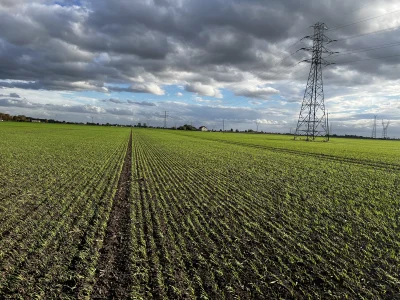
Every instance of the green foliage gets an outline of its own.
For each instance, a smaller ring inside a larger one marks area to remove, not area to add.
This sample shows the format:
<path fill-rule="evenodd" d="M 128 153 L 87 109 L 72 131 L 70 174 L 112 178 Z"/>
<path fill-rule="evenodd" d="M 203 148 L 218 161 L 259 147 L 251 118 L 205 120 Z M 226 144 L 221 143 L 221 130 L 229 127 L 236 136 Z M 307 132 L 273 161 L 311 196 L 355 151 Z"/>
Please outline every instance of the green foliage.
<path fill-rule="evenodd" d="M 195 131 L 199 130 L 195 127 L 191 125 L 186 124 L 182 126 L 180 126 L 176 129 L 181 130 L 186 130 Z"/>

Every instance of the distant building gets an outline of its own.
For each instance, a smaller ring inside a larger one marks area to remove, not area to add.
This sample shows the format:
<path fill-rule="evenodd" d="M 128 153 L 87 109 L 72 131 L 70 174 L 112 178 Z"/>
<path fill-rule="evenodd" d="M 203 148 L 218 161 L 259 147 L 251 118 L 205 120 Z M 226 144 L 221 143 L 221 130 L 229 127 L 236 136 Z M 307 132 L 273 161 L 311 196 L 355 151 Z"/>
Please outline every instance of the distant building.
<path fill-rule="evenodd" d="M 31 122 L 36 123 L 40 123 L 40 120 L 38 120 L 32 119 Z"/>
<path fill-rule="evenodd" d="M 200 129 L 198 130 L 203 131 L 208 131 L 207 127 L 203 126 L 202 126 L 198 128 Z"/>

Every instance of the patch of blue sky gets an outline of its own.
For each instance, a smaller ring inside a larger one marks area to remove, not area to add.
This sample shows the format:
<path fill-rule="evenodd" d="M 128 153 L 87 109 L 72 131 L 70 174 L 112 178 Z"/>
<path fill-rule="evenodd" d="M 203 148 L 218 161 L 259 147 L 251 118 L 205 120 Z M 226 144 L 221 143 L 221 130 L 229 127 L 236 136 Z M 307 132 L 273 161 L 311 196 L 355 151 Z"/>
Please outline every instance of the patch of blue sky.
<path fill-rule="evenodd" d="M 54 1 L 54 4 L 59 5 L 64 7 L 65 6 L 82 6 L 81 0 L 66 0 L 62 1 Z"/>
<path fill-rule="evenodd" d="M 222 89 L 222 93 L 224 96 L 222 103 L 222 104 L 226 106 L 244 107 L 248 107 L 255 108 L 253 107 L 261 108 L 280 103 L 282 99 L 281 99 L 280 95 L 271 95 L 268 100 L 259 98 L 255 98 L 235 95 L 232 91 L 226 89 Z"/>
<path fill-rule="evenodd" d="M 160 102 L 161 101 L 173 101 L 182 102 L 190 104 L 199 104 L 200 102 L 195 100 L 197 99 L 195 98 L 201 99 L 206 101 L 204 103 L 208 102 L 212 102 L 213 100 L 217 100 L 216 98 L 204 96 L 191 92 L 186 91 L 183 87 L 184 86 L 176 85 L 169 85 L 167 86 L 162 86 L 165 91 L 165 95 L 161 96 L 157 96 Z"/>
<path fill-rule="evenodd" d="M 244 107 L 248 107 L 252 105 L 249 101 L 257 100 L 241 96 L 237 96 L 230 90 L 222 88 L 221 90 L 220 88 L 221 93 L 224 97 L 220 99 L 215 99 L 217 100 L 221 100 L 221 105 L 226 106 Z"/>
<path fill-rule="evenodd" d="M 130 84 L 126 84 L 112 83 L 105 83 L 104 86 L 108 88 L 116 87 L 117 88 L 129 88 L 130 86 Z"/>
<path fill-rule="evenodd" d="M 102 100 L 108 98 L 108 96 L 107 94 L 95 91 L 76 91 L 71 93 L 71 92 L 63 94 L 63 97 L 69 99 L 75 99 L 81 97 L 93 98 L 98 100 Z"/>
<path fill-rule="evenodd" d="M 220 89 L 223 98 L 219 98 L 199 95 L 195 93 L 185 91 L 181 86 L 175 85 L 162 86 L 165 92 L 165 95 L 157 95 L 146 93 L 136 93 L 125 91 L 110 91 L 109 93 L 105 93 L 96 91 L 78 91 L 71 93 L 65 94 L 64 97 L 70 99 L 76 99 L 80 97 L 90 98 L 100 100 L 113 98 L 123 101 L 129 100 L 140 101 L 155 102 L 173 101 L 184 102 L 190 104 L 215 105 L 238 107 L 256 107 L 260 108 L 278 104 L 284 101 L 280 95 L 271 95 L 269 100 L 245 97 L 236 95 L 230 90 L 224 88 Z M 106 84 L 106 87 L 128 88 L 129 84 Z M 288 106 L 298 107 L 298 103 L 292 103 L 288 102 Z"/>
<path fill-rule="evenodd" d="M 107 93 L 95 91 L 76 91 L 76 92 L 65 94 L 64 97 L 68 99 L 78 99 L 81 97 L 90 98 L 100 100 L 104 100 L 113 98 L 114 99 L 118 99 L 122 101 L 131 100 L 138 101 L 142 101 L 153 102 L 162 101 L 165 96 L 160 96 L 147 93 L 135 93 L 124 91 L 114 91 Z M 129 86 L 123 85 L 119 85 L 117 86 L 121 88 L 127 87 Z M 106 85 L 109 87 L 111 85 Z M 113 85 L 115 87 L 118 85 Z"/>

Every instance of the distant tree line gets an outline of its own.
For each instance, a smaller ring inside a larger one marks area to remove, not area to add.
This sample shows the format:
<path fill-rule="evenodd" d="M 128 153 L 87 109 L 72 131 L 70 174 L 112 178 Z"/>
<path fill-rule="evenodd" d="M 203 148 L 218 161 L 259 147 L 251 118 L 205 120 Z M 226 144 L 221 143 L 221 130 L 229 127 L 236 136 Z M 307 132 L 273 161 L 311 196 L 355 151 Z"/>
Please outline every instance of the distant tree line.
<path fill-rule="evenodd" d="M 69 124 L 85 125 L 104 126 L 118 126 L 131 127 L 131 125 L 123 125 L 106 123 L 106 124 L 95 123 L 87 122 L 85 123 L 81 122 L 77 122 L 61 121 L 52 119 L 38 118 L 29 117 L 24 115 L 20 115 L 14 116 L 9 114 L 3 113 L 0 112 L 0 120 L 3 121 L 25 122 L 39 121 L 42 123 L 48 123 Z"/>
<path fill-rule="evenodd" d="M 193 126 L 188 124 L 184 124 L 183 126 L 166 128 L 158 126 L 157 127 L 149 126 L 145 123 L 138 122 L 136 125 L 125 125 L 106 123 L 106 124 L 87 122 L 86 123 L 80 122 L 75 122 L 61 121 L 52 119 L 34 118 L 23 115 L 12 115 L 5 113 L 0 112 L 0 121 L 28 122 L 36 121 L 40 121 L 42 123 L 49 123 L 68 124 L 87 125 L 98 126 L 131 127 L 145 128 L 166 129 L 181 130 L 198 131 L 199 129 Z M 230 130 L 223 131 L 222 129 L 216 130 L 209 130 L 209 132 L 218 132 L 235 133 L 233 132 L 240 133 L 263 134 L 271 134 L 294 135 L 291 133 L 265 132 L 263 131 L 255 131 L 251 129 L 241 131 L 238 129 L 234 130 L 232 127 Z M 331 137 L 345 138 L 360 139 L 371 139 L 371 137 L 352 135 L 345 134 L 343 135 L 332 134 Z M 395 138 L 387 138 L 393 140 Z"/>
<path fill-rule="evenodd" d="M 182 126 L 180 126 L 175 129 L 182 130 L 187 130 L 198 131 L 199 129 L 191 125 L 185 124 Z"/>
<path fill-rule="evenodd" d="M 0 119 L 4 121 L 9 121 L 26 122 L 30 122 L 31 120 L 32 119 L 23 115 L 19 115 L 15 116 L 0 112 Z"/>

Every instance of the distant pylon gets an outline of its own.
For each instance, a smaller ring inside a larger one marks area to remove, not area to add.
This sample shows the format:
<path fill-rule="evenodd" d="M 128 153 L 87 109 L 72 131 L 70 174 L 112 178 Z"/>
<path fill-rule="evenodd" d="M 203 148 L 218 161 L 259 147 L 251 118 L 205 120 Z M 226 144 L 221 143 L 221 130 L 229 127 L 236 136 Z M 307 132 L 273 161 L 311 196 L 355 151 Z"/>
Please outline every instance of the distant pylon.
<path fill-rule="evenodd" d="M 375 139 L 376 139 L 376 127 L 377 123 L 376 125 L 377 116 L 375 115 L 374 117 L 374 121 L 372 133 L 372 138 Z"/>
<path fill-rule="evenodd" d="M 386 125 L 384 122 L 384 120 L 382 120 L 382 124 L 383 128 L 382 137 L 383 139 L 387 139 L 388 137 L 387 135 L 387 131 L 390 121 L 387 121 Z"/>
<path fill-rule="evenodd" d="M 164 129 L 167 128 L 167 120 L 168 114 L 167 113 L 169 112 L 165 111 L 164 112 Z"/>
<path fill-rule="evenodd" d="M 314 25 L 314 35 L 304 37 L 313 40 L 313 47 L 301 48 L 301 50 L 312 51 L 312 58 L 304 61 L 311 63 L 310 70 L 301 108 L 294 138 L 296 139 L 299 136 L 306 136 L 308 140 L 315 140 L 316 136 L 321 136 L 327 139 L 328 131 L 325 113 L 324 94 L 323 90 L 322 69 L 322 65 L 326 66 L 332 64 L 326 61 L 322 56 L 323 52 L 329 55 L 336 53 L 327 49 L 323 45 L 335 41 L 325 36 L 324 32 L 327 28 L 324 23 L 319 22 Z"/>

